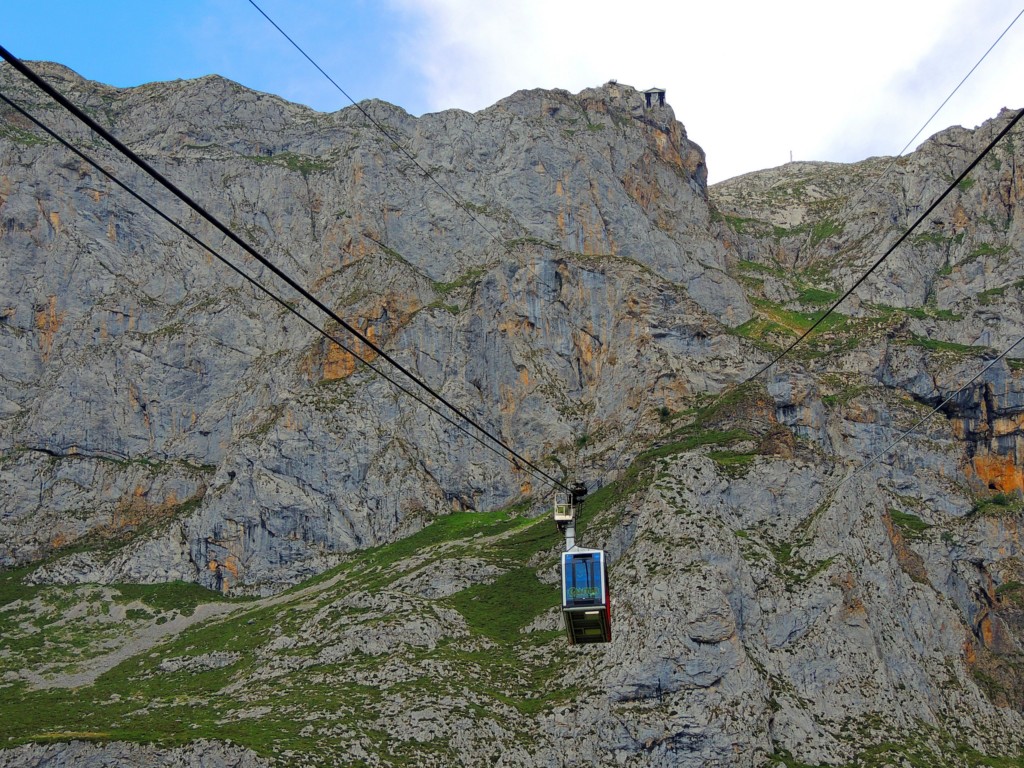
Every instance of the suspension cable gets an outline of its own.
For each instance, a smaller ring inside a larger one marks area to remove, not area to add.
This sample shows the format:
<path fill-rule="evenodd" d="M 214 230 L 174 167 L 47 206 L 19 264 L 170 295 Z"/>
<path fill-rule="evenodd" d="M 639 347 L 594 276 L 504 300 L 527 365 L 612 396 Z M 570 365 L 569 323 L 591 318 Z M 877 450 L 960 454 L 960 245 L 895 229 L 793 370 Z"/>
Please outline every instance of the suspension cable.
<path fill-rule="evenodd" d="M 946 188 L 881 257 L 858 279 L 806 330 L 793 342 L 764 366 L 737 386 L 741 386 L 760 376 L 778 363 L 817 328 L 880 266 L 947 197 L 989 153 L 995 146 L 1024 116 L 1024 109 L 1021 109 L 980 153 Z"/>
<path fill-rule="evenodd" d="M 79 149 L 2 93 L 0 99 L 95 169 L 109 178 L 112 182 L 134 198 L 163 220 L 209 253 L 264 294 L 325 338 L 335 344 L 367 368 L 382 377 L 399 390 L 415 400 L 445 421 L 504 460 L 508 460 L 508 456 L 452 418 L 339 340 L 335 335 L 313 321 L 285 300 L 226 258 L 212 246 L 184 227 L 146 198 L 123 182 L 110 170 L 99 164 L 96 160 Z M 547 480 L 538 476 L 529 468 L 525 468 L 513 461 L 513 466 L 540 480 Z"/>
<path fill-rule="evenodd" d="M 414 384 L 452 411 L 520 463 L 529 467 L 553 485 L 568 492 L 569 488 L 509 446 L 402 365 L 384 350 L 346 321 L 284 271 L 268 259 L 141 157 L 66 98 L 1 45 L 0 56 L 24 76 L 116 149 L 242 249 L 256 259 L 312 304 L 404 375 Z"/>

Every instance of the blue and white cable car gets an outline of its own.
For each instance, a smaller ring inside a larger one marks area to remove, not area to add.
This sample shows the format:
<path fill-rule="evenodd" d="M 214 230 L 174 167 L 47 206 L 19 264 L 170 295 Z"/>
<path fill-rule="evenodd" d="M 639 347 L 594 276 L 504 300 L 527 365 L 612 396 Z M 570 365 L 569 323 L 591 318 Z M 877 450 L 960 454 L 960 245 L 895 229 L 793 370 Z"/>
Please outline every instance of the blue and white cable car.
<path fill-rule="evenodd" d="M 562 554 L 562 611 L 569 644 L 602 643 L 611 641 L 611 611 L 605 555 L 604 551 L 576 547 Z"/>
<path fill-rule="evenodd" d="M 611 612 L 605 551 L 577 547 L 575 543 L 575 525 L 576 517 L 587 491 L 582 484 L 576 483 L 563 501 L 556 502 L 554 512 L 555 522 L 565 535 L 566 549 L 562 556 L 562 612 L 569 644 L 602 643 L 611 641 Z"/>

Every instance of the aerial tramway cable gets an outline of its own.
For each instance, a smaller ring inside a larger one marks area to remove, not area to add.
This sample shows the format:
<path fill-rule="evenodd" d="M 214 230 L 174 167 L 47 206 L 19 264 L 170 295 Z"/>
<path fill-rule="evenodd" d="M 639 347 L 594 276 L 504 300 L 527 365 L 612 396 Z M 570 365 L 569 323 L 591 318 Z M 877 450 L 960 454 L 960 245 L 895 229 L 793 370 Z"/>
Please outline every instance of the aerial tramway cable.
<path fill-rule="evenodd" d="M 1024 342 L 1023 335 L 1006 349 L 990 361 L 973 377 L 949 395 L 894 440 L 864 463 L 855 468 L 842 479 L 835 487 L 833 491 L 837 489 L 857 475 L 873 466 L 895 447 L 916 431 L 924 423 L 980 378 L 998 362 L 1003 359 L 1016 347 Z"/>
<path fill-rule="evenodd" d="M 991 150 L 995 145 L 1019 120 L 1024 111 L 1023 109 L 990 144 L 879 259 L 831 306 L 797 339 L 767 364 L 742 382 L 741 386 L 770 370 L 820 326 L 824 320 L 870 276 L 910 235 Z M 252 0 L 248 1 L 319 71 L 342 93 L 387 137 L 429 178 L 471 216 L 475 222 L 487 231 L 471 212 L 450 194 L 431 174 L 421 167 L 414 157 L 364 110 L 275 22 Z M 1018 344 L 1024 341 L 1024 336 L 993 360 L 972 379 L 951 395 L 881 452 L 841 481 L 832 492 L 858 472 L 866 469 L 916 429 L 928 418 L 981 376 Z M 900 157 L 979 66 L 1024 12 L 1022 10 L 1011 22 L 899 153 Z M 566 628 L 571 643 L 576 641 L 570 618 L 593 614 L 598 615 L 597 610 L 574 614 L 568 612 L 571 601 L 563 595 L 563 612 L 566 618 Z M 895 164 L 895 158 L 875 180 L 876 184 L 889 173 Z M 567 590 L 566 583 L 566 566 L 563 562 L 563 590 Z M 601 633 L 593 629 L 595 637 Z M 556 521 L 558 515 L 556 504 Z"/>
<path fill-rule="evenodd" d="M 896 156 L 898 158 L 905 152 L 966 82 L 1024 13 L 1023 8 L 1013 19 L 968 72 L 913 136 L 908 141 Z M 884 177 L 895 164 L 896 157 L 883 172 L 879 178 Z"/>
<path fill-rule="evenodd" d="M 947 187 L 880 258 L 857 280 L 805 331 L 785 349 L 769 362 L 737 386 L 741 386 L 757 378 L 775 365 L 805 339 L 855 291 L 913 232 L 945 199 L 970 173 L 988 154 L 995 146 L 1024 116 L 1024 108 L 1018 112 L 986 147 L 981 152 Z"/>
<path fill-rule="evenodd" d="M 363 115 L 368 122 L 386 138 L 428 179 L 459 208 L 497 244 L 511 256 L 515 257 L 507 244 L 499 239 L 488 227 L 483 224 L 470 207 L 446 187 L 399 141 L 397 137 L 375 118 L 343 88 L 279 25 L 253 0 L 249 0 L 250 4 L 319 72 Z M 534 271 L 535 275 L 543 282 L 542 278 Z"/>
<path fill-rule="evenodd" d="M 0 45 L 0 56 L 25 77 L 173 194 L 238 246 L 253 257 L 349 333 L 404 375 L 413 383 L 477 430 L 509 455 L 505 458 L 515 465 L 525 465 L 554 486 L 569 491 L 568 487 L 513 449 L 419 378 L 312 294 L 294 279 L 268 259 L 147 162 L 35 73 L 4 47 Z"/>
<path fill-rule="evenodd" d="M 989 145 L 874 264 L 802 334 L 779 354 L 756 372 L 736 386 L 741 386 L 757 378 L 772 368 L 809 336 L 896 250 L 988 153 L 995 145 L 1020 119 L 1023 109 Z M 427 170 L 422 167 L 414 156 L 403 147 L 400 142 L 364 109 L 290 36 L 253 0 L 249 0 L 251 5 L 308 61 L 341 93 L 387 138 L 459 207 L 466 211 L 473 220 L 493 238 L 497 240 L 466 206 L 450 192 Z M 1024 13 L 1023 9 L 1012 20 L 897 155 L 901 156 L 906 150 L 972 75 Z M 875 185 L 889 173 L 895 164 L 895 158 L 874 181 Z"/>
<path fill-rule="evenodd" d="M 989 145 L 874 264 L 802 334 L 778 355 L 752 375 L 736 386 L 741 386 L 757 378 L 772 368 L 809 336 L 896 250 L 988 153 L 995 145 L 1019 120 L 1024 110 L 1022 110 Z M 253 0 L 249 0 L 250 4 L 311 64 L 366 117 L 369 122 L 387 138 L 459 207 L 466 211 L 469 216 L 497 242 L 496 238 L 459 199 L 450 192 L 382 125 L 376 120 L 359 104 L 288 34 Z M 901 156 L 971 76 L 1024 13 L 1023 9 L 1012 20 L 897 155 Z M 874 181 L 875 185 L 889 173 L 895 164 L 895 158 Z M 901 436 L 902 441 L 909 432 Z M 885 451 L 891 450 L 892 444 Z"/>
<path fill-rule="evenodd" d="M 335 344 L 370 370 L 383 378 L 402 392 L 415 400 L 445 421 L 504 460 L 508 458 L 506 454 L 441 411 L 435 406 L 347 346 L 334 335 L 312 320 L 221 254 L 212 246 L 184 227 L 146 198 L 123 182 L 111 171 L 86 154 L 2 93 L 0 99 L 95 169 L 106 176 L 116 185 L 174 228 L 205 250 L 253 286 L 328 340 Z M 540 480 L 546 480 L 535 475 L 531 469 L 522 467 L 516 464 L 517 468 Z"/>
<path fill-rule="evenodd" d="M 454 203 L 463 210 L 496 242 L 511 254 L 506 245 L 495 236 L 454 193 L 450 191 L 425 168 L 420 164 L 415 156 L 404 147 L 399 140 L 358 103 L 318 64 L 316 60 L 253 0 L 249 0 L 250 4 L 323 76 L 379 131 Z M 894 251 L 949 193 L 956 184 L 969 173 L 981 158 L 980 156 L 932 205 L 876 263 L 841 297 L 797 339 L 773 360 L 736 386 L 741 386 L 758 377 L 777 363 L 808 336 Z M 1013 19 L 909 141 L 900 152 L 900 156 L 919 135 L 966 82 L 1024 13 L 1022 9 Z M 876 183 L 886 176 L 893 167 L 895 161 L 887 166 L 875 181 Z"/>

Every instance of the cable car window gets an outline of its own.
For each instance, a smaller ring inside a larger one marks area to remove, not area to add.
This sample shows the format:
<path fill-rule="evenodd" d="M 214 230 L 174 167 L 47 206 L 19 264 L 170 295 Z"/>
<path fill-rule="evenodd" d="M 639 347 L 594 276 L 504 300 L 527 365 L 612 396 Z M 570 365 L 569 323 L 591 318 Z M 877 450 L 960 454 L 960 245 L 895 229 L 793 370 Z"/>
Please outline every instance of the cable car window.
<path fill-rule="evenodd" d="M 603 591 L 600 555 L 595 553 L 581 554 L 575 554 L 566 553 L 564 567 L 564 607 L 603 605 Z"/>

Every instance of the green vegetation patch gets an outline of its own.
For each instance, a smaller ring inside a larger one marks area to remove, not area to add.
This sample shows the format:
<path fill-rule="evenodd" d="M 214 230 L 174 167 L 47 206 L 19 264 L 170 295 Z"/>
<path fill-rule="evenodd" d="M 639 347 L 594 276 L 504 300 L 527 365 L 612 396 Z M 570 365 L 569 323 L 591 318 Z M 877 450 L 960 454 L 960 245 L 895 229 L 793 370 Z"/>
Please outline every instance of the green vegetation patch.
<path fill-rule="evenodd" d="M 777 349 L 770 341 L 776 338 L 795 338 L 799 335 L 790 328 L 763 317 L 755 316 L 731 331 L 735 334 L 754 342 L 760 347 L 773 352 Z"/>
<path fill-rule="evenodd" d="M 913 513 L 905 512 L 895 508 L 889 508 L 888 512 L 893 523 L 907 538 L 912 539 L 921 538 L 927 530 L 931 528 L 932 526 Z"/>
<path fill-rule="evenodd" d="M 477 284 L 480 280 L 488 271 L 488 267 L 477 267 L 469 270 L 465 273 L 459 276 L 455 281 L 449 282 L 434 282 L 433 286 L 435 291 L 443 296 L 447 296 L 448 294 L 461 288 Z"/>
<path fill-rule="evenodd" d="M 0 608 L 16 600 L 30 600 L 43 588 L 38 586 L 25 584 L 23 580 L 37 568 L 36 564 L 0 573 Z"/>
<path fill-rule="evenodd" d="M 462 308 L 458 305 L 454 304 L 448 304 L 441 301 L 435 301 L 426 306 L 427 309 L 439 309 L 445 311 L 454 316 L 459 314 Z"/>
<path fill-rule="evenodd" d="M 39 136 L 29 131 L 5 123 L 0 125 L 0 137 L 12 141 L 13 143 L 28 147 L 40 145 L 49 145 L 53 141 L 47 137 Z"/>
<path fill-rule="evenodd" d="M 946 321 L 957 321 L 962 320 L 964 316 L 947 309 L 941 309 L 929 304 L 919 307 L 908 307 L 891 310 L 916 319 L 934 319 Z"/>
<path fill-rule="evenodd" d="M 979 243 L 968 255 L 966 260 L 987 256 L 1000 256 L 1006 254 L 1010 249 L 1010 245 L 994 246 L 988 243 Z"/>
<path fill-rule="evenodd" d="M 996 303 L 997 300 L 1003 298 L 1007 290 L 1007 286 L 1002 286 L 985 290 L 977 294 L 976 298 L 979 304 L 987 306 Z"/>
<path fill-rule="evenodd" d="M 1024 604 L 1024 583 L 1014 580 L 1003 583 L 997 586 L 995 594 L 999 600 L 1010 603 L 1018 607 Z"/>
<path fill-rule="evenodd" d="M 999 516 L 1018 512 L 1024 508 L 1024 501 L 1017 494 L 997 493 L 991 496 L 979 499 L 974 504 L 971 511 L 971 515 L 992 516 Z"/>
<path fill-rule="evenodd" d="M 529 236 L 527 237 L 514 238 L 505 241 L 505 245 L 511 248 L 519 246 L 529 246 L 538 247 L 554 251 L 562 251 L 561 246 L 557 243 L 540 238 Z"/>
<path fill-rule="evenodd" d="M 978 354 L 986 350 L 986 347 L 977 347 L 950 342 L 913 335 L 905 341 L 906 344 L 917 346 L 936 352 L 943 352 L 954 353 L 959 355 L 968 354 Z"/>
<path fill-rule="evenodd" d="M 837 559 L 836 555 L 817 561 L 810 562 L 803 559 L 798 552 L 799 547 L 808 542 L 804 536 L 798 536 L 796 541 L 773 541 L 759 536 L 754 532 L 741 529 L 734 532 L 739 541 L 742 558 L 749 562 L 774 562 L 775 569 L 786 590 L 792 592 L 800 585 L 808 582 L 829 568 Z"/>
<path fill-rule="evenodd" d="M 764 299 L 752 298 L 751 302 L 756 308 L 775 322 L 786 328 L 795 335 L 801 334 L 806 331 L 825 314 L 825 309 L 809 313 L 790 310 L 778 304 Z M 822 323 L 818 328 L 817 332 L 840 331 L 845 329 L 849 321 L 847 316 L 837 312 L 832 312 Z"/>
<path fill-rule="evenodd" d="M 854 347 L 863 338 L 871 338 L 870 331 L 879 321 L 871 318 L 854 320 L 837 311 L 826 315 L 827 307 L 834 303 L 837 294 L 820 288 L 805 287 L 801 294 L 803 302 L 823 307 L 815 312 L 805 312 L 788 309 L 777 303 L 758 297 L 749 297 L 756 314 L 748 321 L 733 329 L 732 333 L 745 338 L 774 353 L 779 346 L 788 344 L 808 331 L 819 319 L 825 318 L 794 352 L 804 358 L 813 358 Z"/>
<path fill-rule="evenodd" d="M 490 512 L 456 512 L 436 518 L 418 532 L 390 544 L 361 551 L 348 562 L 326 571 L 286 592 L 294 592 L 325 582 L 341 574 L 354 574 L 345 581 L 355 589 L 378 589 L 398 579 L 407 572 L 406 564 L 432 548 L 450 542 L 477 537 L 494 536 L 518 527 L 530 526 L 538 521 L 514 516 L 518 509 L 514 507 Z"/>
<path fill-rule="evenodd" d="M 94 585 L 27 585 L 21 582 L 28 568 L 0 575 L 0 587 L 3 593 L 0 614 L 0 671 L 31 669 L 44 679 L 77 672 L 91 659 L 104 656 L 131 641 L 134 634 L 145 630 L 147 626 L 164 624 L 179 614 L 192 615 L 199 604 L 224 601 L 228 599 L 194 584 L 121 585 L 117 587 Z M 116 610 L 125 605 L 127 610 Z"/>
<path fill-rule="evenodd" d="M 841 407 L 849 405 L 853 400 L 862 394 L 870 390 L 869 385 L 851 384 L 846 386 L 834 393 L 822 396 L 822 402 L 826 405 L 832 407 Z"/>
<path fill-rule="evenodd" d="M 782 278 L 787 276 L 786 270 L 780 266 L 769 266 L 757 262 L 746 260 L 740 260 L 738 263 L 739 269 L 750 272 L 757 272 L 771 275 Z"/>
<path fill-rule="evenodd" d="M 712 212 L 712 219 L 716 221 L 721 221 L 728 225 L 732 230 L 738 234 L 747 234 L 748 230 L 755 231 L 770 229 L 769 225 L 765 222 L 755 219 L 720 213 L 717 210 Z"/>
<path fill-rule="evenodd" d="M 219 593 L 207 589 L 197 584 L 177 581 L 168 583 L 152 584 L 116 584 L 111 586 L 120 593 L 122 599 L 117 602 L 131 602 L 138 601 L 158 612 L 176 611 L 186 616 L 191 616 L 199 605 L 215 602 L 226 602 L 227 598 Z"/>
<path fill-rule="evenodd" d="M 797 299 L 802 304 L 821 305 L 830 306 L 835 303 L 839 296 L 838 292 L 830 291 L 812 287 L 807 287 L 802 290 Z"/>
<path fill-rule="evenodd" d="M 726 474 L 732 477 L 745 476 L 757 454 L 746 452 L 741 453 L 727 450 L 720 450 L 718 451 L 711 451 L 708 455 Z"/>
<path fill-rule="evenodd" d="M 689 432 L 685 428 L 681 438 L 643 452 L 638 459 L 645 460 L 656 458 L 663 458 L 692 451 L 700 446 L 726 444 L 754 439 L 753 435 L 746 430 L 738 428 L 726 430 L 701 430 Z M 730 452 L 720 451 L 723 455 Z"/>
<path fill-rule="evenodd" d="M 952 240 L 947 235 L 937 231 L 931 231 L 913 235 L 911 242 L 916 246 L 941 246 L 948 245 Z"/>
<path fill-rule="evenodd" d="M 538 581 L 532 568 L 522 567 L 501 575 L 492 583 L 474 585 L 454 595 L 449 601 L 466 619 L 472 629 L 498 642 L 514 642 L 522 630 L 540 614 L 558 604 L 558 590 Z"/>
<path fill-rule="evenodd" d="M 830 219 L 824 219 L 814 224 L 811 231 L 811 242 L 812 246 L 817 245 L 826 239 L 839 234 L 843 231 L 843 227 L 841 223 Z"/>
<path fill-rule="evenodd" d="M 304 178 L 314 173 L 327 171 L 333 168 L 333 163 L 322 159 L 288 152 L 283 152 L 268 156 L 249 156 L 248 159 L 258 164 L 266 164 L 275 165 L 286 168 L 291 171 L 300 173 Z"/>

